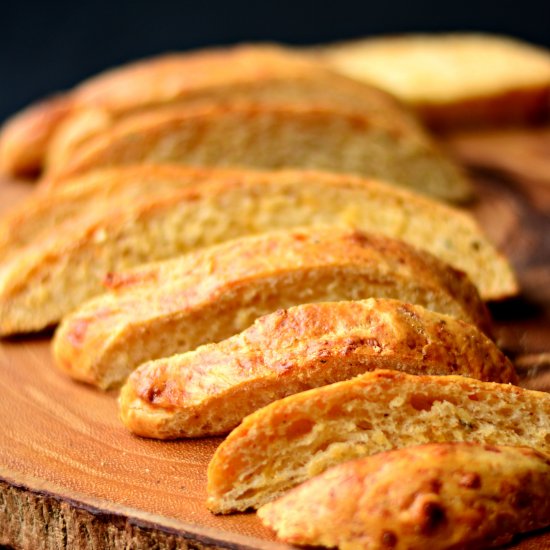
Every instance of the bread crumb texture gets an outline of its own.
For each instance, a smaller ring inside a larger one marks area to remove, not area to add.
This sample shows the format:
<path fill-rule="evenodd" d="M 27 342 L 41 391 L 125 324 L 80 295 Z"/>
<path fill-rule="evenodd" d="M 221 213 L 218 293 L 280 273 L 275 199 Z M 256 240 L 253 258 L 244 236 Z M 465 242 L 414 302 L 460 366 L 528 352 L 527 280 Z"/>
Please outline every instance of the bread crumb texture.
<path fill-rule="evenodd" d="M 370 550 L 479 549 L 508 543 L 514 534 L 538 529 L 550 525 L 550 458 L 530 448 L 460 443 L 439 443 L 394 450 L 339 465 L 292 490 L 276 501 L 265 505 L 257 512 L 263 523 L 275 530 L 279 538 L 291 544 L 337 547 L 343 550 L 360 549 Z"/>
<path fill-rule="evenodd" d="M 233 240 L 167 261 L 143 266 L 128 272 L 109 274 L 106 282 L 110 291 L 84 304 L 64 319 L 55 336 L 53 347 L 56 363 L 73 377 L 104 387 L 121 384 L 132 370 L 143 362 L 192 350 L 200 345 L 225 339 L 247 328 L 259 317 L 279 309 L 312 302 L 358 300 L 374 297 L 395 298 L 405 302 L 415 303 L 476 325 L 489 335 L 491 330 L 489 315 L 474 286 L 464 275 L 425 253 L 397 240 L 339 227 L 313 227 L 268 233 Z"/>
<path fill-rule="evenodd" d="M 489 339 L 474 327 L 441 314 L 395 300 L 370 299 L 362 301 L 307 304 L 276 312 L 259 319 L 247 330 L 217 344 L 208 344 L 193 351 L 144 364 L 132 374 L 120 393 L 121 416 L 126 426 L 139 435 L 158 438 L 193 437 L 226 433 L 240 422 L 244 416 L 277 399 L 311 388 L 349 379 L 358 374 L 378 368 L 389 368 L 417 374 L 443 375 L 458 374 L 478 379 L 512 383 L 517 380 L 512 364 Z"/>

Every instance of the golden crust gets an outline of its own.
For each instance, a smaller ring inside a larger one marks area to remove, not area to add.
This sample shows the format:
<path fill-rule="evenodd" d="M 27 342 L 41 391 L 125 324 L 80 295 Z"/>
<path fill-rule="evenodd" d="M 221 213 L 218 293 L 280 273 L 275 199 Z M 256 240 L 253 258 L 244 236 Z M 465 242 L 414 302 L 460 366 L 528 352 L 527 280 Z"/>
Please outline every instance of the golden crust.
<path fill-rule="evenodd" d="M 405 112 L 390 95 L 370 86 L 359 86 L 355 82 L 336 74 L 298 52 L 279 45 L 265 44 L 246 44 L 230 47 L 203 49 L 189 52 L 165 54 L 157 57 L 142 60 L 110 70 L 95 77 L 77 87 L 75 93 L 80 108 L 90 107 L 103 109 L 111 113 L 125 113 L 159 105 L 168 105 L 183 100 L 191 100 L 213 94 L 223 97 L 237 87 L 246 95 L 248 85 L 254 86 L 258 83 L 267 83 L 275 88 L 278 81 L 296 81 L 298 86 L 301 80 L 318 79 L 329 76 L 334 77 L 336 90 L 345 81 L 350 98 L 361 101 L 364 108 L 374 111 L 393 107 L 396 111 Z"/>
<path fill-rule="evenodd" d="M 369 549 L 422 550 L 428 548 L 470 550 L 502 545 L 510 541 L 514 535 L 550 525 L 550 460 L 548 456 L 525 447 L 492 446 L 461 443 L 440 443 L 400 449 L 341 464 L 296 488 L 279 499 L 260 508 L 258 515 L 265 525 L 274 529 L 282 540 L 292 544 L 337 547 L 341 549 Z"/>
<path fill-rule="evenodd" d="M 416 376 L 395 371 L 377 370 L 352 379 L 296 394 L 270 404 L 245 418 L 218 448 L 208 468 L 208 507 L 215 513 L 226 513 L 260 506 L 276 498 L 292 487 L 342 462 L 389 450 L 434 442 L 460 441 L 530 447 L 545 453 L 550 453 L 550 394 L 527 390 L 511 385 L 480 381 L 458 376 Z"/>
<path fill-rule="evenodd" d="M 139 435 L 163 439 L 182 437 L 199 437 L 226 433 L 237 425 L 244 416 L 280 398 L 308 389 L 347 379 L 370 370 L 381 368 L 401 370 L 415 374 L 458 374 L 474 378 L 508 383 L 517 381 L 513 366 L 490 340 L 473 326 L 441 314 L 395 300 L 370 299 L 361 301 L 306 304 L 261 317 L 247 330 L 217 344 L 209 344 L 192 351 L 144 364 L 130 376 L 120 395 L 121 418 L 129 429 Z"/>
<path fill-rule="evenodd" d="M 550 115 L 550 53 L 541 48 L 503 36 L 468 33 L 426 35 L 416 34 L 366 39 L 320 47 L 315 56 L 326 61 L 328 66 L 358 80 L 384 89 L 411 105 L 430 126 L 440 129 L 493 124 L 513 124 L 546 120 Z"/>
<path fill-rule="evenodd" d="M 39 173 L 51 138 L 61 120 L 66 117 L 72 108 L 72 99 L 67 95 L 59 95 L 34 104 L 6 121 L 0 130 L 0 174 L 12 177 L 34 177 Z"/>
<path fill-rule="evenodd" d="M 127 273 L 109 274 L 108 285 L 111 291 L 84 305 L 64 319 L 55 335 L 53 346 L 56 363 L 72 377 L 103 387 L 121 384 L 135 367 L 146 361 L 191 350 L 202 344 L 219 341 L 247 328 L 256 318 L 279 309 L 303 303 L 386 297 L 418 304 L 477 325 L 487 333 L 491 333 L 488 313 L 475 288 L 463 275 L 434 258 L 399 241 L 339 227 L 295 229 L 238 239 L 162 263 L 142 267 Z"/>
<path fill-rule="evenodd" d="M 472 218 L 462 212 L 428 199 L 377 182 L 354 177 L 309 171 L 258 172 L 239 170 L 219 170 L 189 171 L 181 167 L 183 187 L 169 193 L 163 184 L 156 192 L 139 180 L 135 183 L 144 187 L 143 197 L 131 190 L 132 178 L 124 179 L 106 208 L 105 202 L 87 211 L 86 202 L 56 191 L 53 203 L 59 198 L 57 208 L 70 210 L 77 203 L 74 216 L 69 216 L 59 226 L 34 234 L 30 242 L 2 264 L 0 271 L 0 335 L 41 329 L 53 323 L 87 299 L 102 292 L 101 281 L 108 272 L 124 270 L 142 263 L 159 260 L 238 237 L 272 230 L 303 226 L 328 225 L 354 226 L 361 230 L 378 232 L 424 249 L 457 268 L 467 272 L 484 299 L 505 297 L 517 293 L 517 283 L 509 265 L 487 240 Z M 51 195 L 43 194 L 39 201 L 52 202 Z M 196 177 L 194 186 L 184 183 Z M 48 225 L 48 207 L 43 214 Z M 206 178 L 199 184 L 201 172 Z M 91 191 L 87 187 L 82 196 Z M 171 180 L 177 188 L 177 180 Z"/>
<path fill-rule="evenodd" d="M 59 179 L 70 177 L 98 168 L 142 162 L 147 163 L 172 162 L 195 166 L 235 166 L 270 169 L 289 167 L 322 169 L 377 178 L 446 200 L 463 201 L 471 197 L 471 186 L 457 166 L 447 158 L 420 132 L 411 132 L 401 119 L 341 106 L 311 102 L 281 102 L 265 103 L 239 101 L 150 111 L 127 117 L 82 145 L 67 164 L 51 175 Z"/>

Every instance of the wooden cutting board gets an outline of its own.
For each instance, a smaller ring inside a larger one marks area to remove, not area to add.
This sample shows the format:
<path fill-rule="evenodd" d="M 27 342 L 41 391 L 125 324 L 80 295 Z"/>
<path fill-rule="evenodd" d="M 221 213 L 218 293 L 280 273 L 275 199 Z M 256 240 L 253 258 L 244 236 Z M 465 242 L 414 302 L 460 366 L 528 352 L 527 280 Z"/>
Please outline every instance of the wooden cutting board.
<path fill-rule="evenodd" d="M 105 394 L 71 381 L 53 368 L 49 348 L 49 334 L 36 337 L 0 341 L 0 544 L 29 549 L 52 548 L 261 548 L 273 550 L 290 547 L 278 543 L 251 513 L 219 518 L 212 515 L 204 507 L 207 464 L 220 440 L 215 438 L 194 441 L 158 442 L 133 437 L 123 429 L 117 418 L 116 393 Z M 463 158 L 483 168 L 474 175 L 480 198 L 471 209 L 494 241 L 512 260 L 519 274 L 523 290 L 523 297 L 492 307 L 497 323 L 499 342 L 517 363 L 526 386 L 550 390 L 550 212 L 550 159 L 550 136 L 537 136 L 535 141 L 544 154 L 538 160 L 536 178 L 531 176 L 518 157 L 514 171 L 500 164 L 498 150 L 503 144 L 490 135 L 480 146 L 479 136 L 449 139 L 449 147 Z M 0 210 L 5 210 L 31 192 L 32 184 L 3 181 L 0 185 Z M 519 539 L 511 548 L 539 550 L 550 548 L 550 530 Z M 532 134 L 511 149 L 516 156 L 531 155 Z M 473 146 L 485 154 L 471 155 Z"/>

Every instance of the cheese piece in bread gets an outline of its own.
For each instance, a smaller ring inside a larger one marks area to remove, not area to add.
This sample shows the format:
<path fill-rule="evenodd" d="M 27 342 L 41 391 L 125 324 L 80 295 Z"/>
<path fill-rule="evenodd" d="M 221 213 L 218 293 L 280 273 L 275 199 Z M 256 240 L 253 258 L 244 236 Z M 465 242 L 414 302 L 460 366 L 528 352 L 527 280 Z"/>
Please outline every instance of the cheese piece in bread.
<path fill-rule="evenodd" d="M 0 171 L 15 176 L 30 172 L 37 173 L 47 163 L 58 166 L 66 160 L 80 143 L 102 131 L 124 116 L 149 108 L 183 104 L 191 105 L 207 101 L 221 102 L 238 99 L 251 99 L 259 101 L 319 101 L 330 104 L 352 105 L 366 113 L 383 112 L 387 116 L 407 121 L 410 131 L 423 133 L 406 109 L 386 93 L 342 76 L 290 49 L 276 46 L 255 44 L 178 53 L 170 53 L 124 65 L 92 77 L 74 89 L 51 101 L 43 102 L 12 118 L 2 129 L 0 136 Z"/>
<path fill-rule="evenodd" d="M 368 114 L 352 108 L 313 102 L 293 102 L 265 103 L 240 101 L 208 104 L 197 107 L 183 106 L 145 112 L 126 117 L 78 148 L 69 161 L 51 174 L 55 178 L 71 177 L 95 169 L 127 164 L 172 162 L 195 166 L 216 166 L 276 169 L 289 167 L 328 170 L 382 179 L 444 200 L 463 201 L 471 197 L 470 185 L 456 165 L 439 151 L 432 142 L 420 133 L 409 132 L 407 122 L 403 123 L 400 119 L 377 114 Z"/>
<path fill-rule="evenodd" d="M 290 488 L 339 463 L 393 449 L 434 442 L 460 441 L 530 447 L 545 453 L 550 453 L 550 394 L 523 389 L 512 385 L 487 382 L 456 376 L 417 376 L 394 371 L 379 370 L 342 382 L 300 393 L 275 402 L 248 416 L 217 449 L 208 469 L 208 506 L 215 513 L 226 513 L 258 507 L 276 498 Z"/>
<path fill-rule="evenodd" d="M 492 341 L 471 325 L 417 306 L 395 300 L 371 299 L 367 300 L 306 304 L 279 311 L 260 318 L 245 331 L 219 343 L 204 345 L 193 351 L 144 364 L 134 371 L 121 391 L 120 400 L 121 417 L 128 428 L 138 435 L 163 439 L 223 434 L 235 427 L 245 416 L 275 400 L 311 388 L 346 379 L 376 368 L 398 369 L 415 374 L 445 375 L 458 374 L 484 380 L 516 382 L 514 368 Z"/>
<path fill-rule="evenodd" d="M 276 531 L 279 538 L 291 544 L 372 550 L 392 548 L 398 550 L 449 549 L 466 548 L 471 550 L 503 545 L 511 541 L 514 535 L 550 525 L 550 457 L 530 448 L 459 443 L 439 443 L 394 450 L 339 465 L 293 489 L 276 501 L 263 506 L 257 513 L 263 523 Z"/>
<path fill-rule="evenodd" d="M 411 105 L 428 124 L 436 128 L 452 128 L 478 125 L 535 122 L 550 118 L 550 52 L 509 37 L 470 33 L 428 34 L 372 38 L 327 46 L 319 49 L 319 57 L 327 61 L 330 67 L 358 80 L 385 89 Z"/>
<path fill-rule="evenodd" d="M 103 290 L 101 282 L 109 272 L 124 270 L 142 263 L 164 259 L 233 238 L 284 228 L 321 225 L 345 225 L 398 238 L 426 250 L 469 275 L 484 299 L 502 298 L 518 292 L 517 283 L 509 264 L 494 248 L 471 217 L 464 213 L 423 197 L 376 182 L 348 176 L 306 171 L 254 172 L 238 171 L 226 172 L 195 185 L 188 185 L 168 195 L 157 196 L 147 188 L 142 197 L 110 201 L 110 208 L 97 207 L 81 216 L 71 217 L 58 226 L 40 234 L 29 244 L 0 265 L 0 335 L 43 329 Z M 70 200 L 57 195 L 50 202 Z M 182 166 L 182 182 L 188 173 Z"/>
<path fill-rule="evenodd" d="M 490 321 L 488 313 L 475 288 L 465 276 L 430 255 L 417 250 L 401 241 L 336 227 L 317 227 L 271 233 L 234 240 L 161 263 L 109 276 L 110 291 L 83 305 L 63 320 L 55 335 L 53 349 L 57 365 L 74 378 L 105 388 L 121 384 L 135 367 L 146 361 L 191 350 L 202 344 L 219 341 L 248 328 L 256 318 L 279 309 L 310 302 L 362 299 L 372 297 L 396 298 L 408 302 L 416 303 L 474 324 L 490 334 Z"/>

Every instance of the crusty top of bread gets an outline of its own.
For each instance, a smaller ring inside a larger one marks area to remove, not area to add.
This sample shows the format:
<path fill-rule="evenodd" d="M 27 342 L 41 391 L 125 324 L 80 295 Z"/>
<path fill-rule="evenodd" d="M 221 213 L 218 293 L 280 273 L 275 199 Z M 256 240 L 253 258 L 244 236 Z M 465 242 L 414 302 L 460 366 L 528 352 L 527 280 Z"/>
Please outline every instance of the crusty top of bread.
<path fill-rule="evenodd" d="M 314 99 L 353 105 L 369 112 L 382 111 L 388 116 L 407 120 L 410 127 L 418 126 L 402 106 L 387 94 L 371 87 L 358 85 L 293 51 L 279 46 L 257 44 L 162 55 L 121 66 L 95 76 L 51 102 L 43 102 L 14 117 L 4 127 L 0 136 L 0 171 L 13 175 L 39 170 L 57 133 L 65 133 L 56 147 L 66 148 L 68 142 L 74 143 L 108 126 L 111 120 L 129 113 L 156 106 L 170 105 L 178 102 L 191 103 L 207 99 L 221 101 L 239 97 L 253 97 L 266 100 L 276 97 L 289 99 Z M 61 153 L 53 151 L 54 160 Z"/>
<path fill-rule="evenodd" d="M 378 368 L 396 369 L 415 374 L 459 374 L 477 379 L 510 382 L 517 381 L 513 366 L 491 341 L 474 327 L 445 315 L 429 311 L 421 307 L 395 300 L 371 298 L 367 300 L 304 304 L 263 316 L 243 332 L 219 343 L 202 346 L 193 351 L 144 364 L 131 375 L 121 392 L 121 416 L 127 427 L 139 435 L 158 438 L 193 437 L 225 433 L 236 426 L 244 416 L 277 399 L 307 389 L 350 378 L 358 374 Z"/>
<path fill-rule="evenodd" d="M 60 95 L 40 101 L 9 118 L 0 129 L 0 174 L 15 177 L 36 177 L 41 171 L 48 145 L 61 121 L 66 118 L 72 109 L 72 101 L 67 95 Z"/>
<path fill-rule="evenodd" d="M 544 527 L 550 523 L 550 460 L 548 456 L 526 447 L 493 446 L 463 443 L 438 443 L 400 449 L 341 464 L 290 491 L 275 502 L 264 505 L 257 513 L 264 524 L 274 529 L 282 540 L 292 544 L 334 547 L 342 549 L 370 549 L 422 550 L 427 548 L 478 549 L 507 543 L 516 534 Z"/>
<path fill-rule="evenodd" d="M 167 54 L 135 62 L 112 69 L 92 78 L 75 88 L 74 93 L 79 108 L 100 107 L 112 112 L 126 112 L 154 105 L 165 104 L 198 95 L 207 94 L 209 90 L 222 89 L 221 99 L 226 92 L 231 93 L 231 87 L 270 82 L 274 87 L 279 80 L 304 80 L 335 76 L 335 89 L 347 79 L 339 78 L 331 71 L 294 50 L 276 44 L 245 44 L 231 47 L 211 48 L 193 51 Z M 347 87 L 350 91 L 350 100 L 354 93 L 357 99 L 361 95 L 370 102 L 363 101 L 364 108 L 375 111 L 396 103 L 391 97 L 377 89 L 366 86 L 361 88 L 348 81 Z"/>
<path fill-rule="evenodd" d="M 379 86 L 412 105 L 426 122 L 437 128 L 534 122 L 550 118 L 550 52 L 509 37 L 470 33 L 449 34 L 417 34 L 371 38 L 321 47 L 318 53 L 333 68 L 360 81 Z"/>
<path fill-rule="evenodd" d="M 548 454 L 550 450 L 550 393 L 528 390 L 508 384 L 486 382 L 458 376 L 417 376 L 395 371 L 376 370 L 347 381 L 332 384 L 293 395 L 270 404 L 245 418 L 218 447 L 208 468 L 208 506 L 213 512 L 224 513 L 259 506 L 279 496 L 286 490 L 336 464 L 388 450 L 433 442 L 462 441 L 530 447 Z"/>
<path fill-rule="evenodd" d="M 453 102 L 464 98 L 500 94 L 505 91 L 542 86 L 550 87 L 550 53 L 541 48 L 507 37 L 484 34 L 456 33 L 452 34 L 418 34 L 372 38 L 329 46 L 324 51 L 324 55 L 333 67 L 350 76 L 366 80 L 385 89 L 410 103 L 424 103 Z"/>
<path fill-rule="evenodd" d="M 475 324 L 489 335 L 491 330 L 489 315 L 475 288 L 465 276 L 429 255 L 396 240 L 339 227 L 310 227 L 241 238 L 160 263 L 144 266 L 128 272 L 108 274 L 107 284 L 111 291 L 81 306 L 64 319 L 54 338 L 54 353 L 57 364 L 73 377 L 103 387 L 122 383 L 133 368 L 146 361 L 191 350 L 202 344 L 219 341 L 245 329 L 259 316 L 302 303 L 385 297 L 415 303 Z"/>

